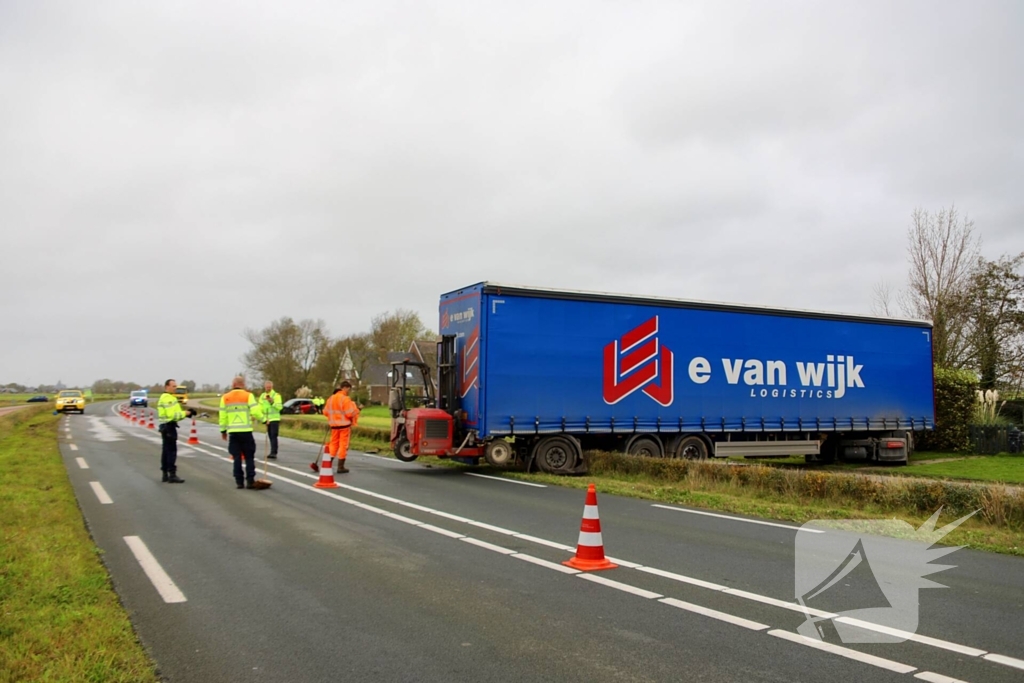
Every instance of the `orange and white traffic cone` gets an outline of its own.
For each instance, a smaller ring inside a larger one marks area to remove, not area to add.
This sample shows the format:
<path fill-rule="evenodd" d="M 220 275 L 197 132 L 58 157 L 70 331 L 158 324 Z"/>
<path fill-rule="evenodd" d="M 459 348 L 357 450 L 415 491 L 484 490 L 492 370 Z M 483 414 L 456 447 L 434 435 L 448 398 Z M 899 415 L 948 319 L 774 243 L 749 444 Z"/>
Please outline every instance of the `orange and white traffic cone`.
<path fill-rule="evenodd" d="M 340 486 L 335 482 L 332 459 L 329 455 L 322 458 L 319 473 L 319 479 L 313 486 L 317 488 L 337 488 Z"/>
<path fill-rule="evenodd" d="M 133 424 L 137 424 L 139 420 L 138 419 L 139 408 L 135 407 L 132 414 L 131 421 Z"/>
<path fill-rule="evenodd" d="M 154 412 L 156 411 L 149 411 L 149 420 L 147 425 L 146 425 L 148 429 L 155 429 L 154 416 Z"/>
<path fill-rule="evenodd" d="M 563 564 L 583 571 L 592 571 L 616 568 L 618 565 L 611 562 L 605 557 L 597 504 L 596 489 L 592 482 L 588 487 L 576 554 L 572 559 L 563 562 Z"/>
<path fill-rule="evenodd" d="M 188 444 L 199 444 L 197 433 L 196 422 L 195 418 L 192 418 L 192 423 L 191 428 L 190 435 L 187 441 Z"/>

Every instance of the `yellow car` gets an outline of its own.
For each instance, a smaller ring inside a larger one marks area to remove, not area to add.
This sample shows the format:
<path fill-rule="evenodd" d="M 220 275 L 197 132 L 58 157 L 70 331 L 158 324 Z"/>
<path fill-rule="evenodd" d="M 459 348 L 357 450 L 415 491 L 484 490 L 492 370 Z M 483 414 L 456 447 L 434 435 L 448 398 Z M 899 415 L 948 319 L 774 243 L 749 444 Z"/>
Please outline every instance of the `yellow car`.
<path fill-rule="evenodd" d="M 77 390 L 63 390 L 57 394 L 55 408 L 57 411 L 67 413 L 67 412 L 76 411 L 83 414 L 85 410 L 85 399 L 83 393 Z"/>

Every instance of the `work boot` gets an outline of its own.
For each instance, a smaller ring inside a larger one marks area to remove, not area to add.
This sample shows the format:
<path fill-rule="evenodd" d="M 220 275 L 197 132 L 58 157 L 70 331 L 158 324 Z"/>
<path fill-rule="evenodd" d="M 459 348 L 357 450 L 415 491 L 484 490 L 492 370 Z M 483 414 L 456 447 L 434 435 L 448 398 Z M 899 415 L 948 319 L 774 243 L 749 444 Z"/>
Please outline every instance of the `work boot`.
<path fill-rule="evenodd" d="M 255 488 L 254 484 L 254 480 L 250 479 L 246 482 L 245 488 L 248 489 L 253 489 Z"/>
<path fill-rule="evenodd" d="M 310 463 L 310 467 L 313 472 L 315 473 L 319 473 L 319 467 L 318 463 L 314 461 L 313 463 Z"/>
<path fill-rule="evenodd" d="M 178 477 L 175 472 L 171 472 L 167 478 L 167 482 L 176 484 L 179 483 L 184 483 L 184 480 Z"/>
<path fill-rule="evenodd" d="M 242 489 L 244 488 L 244 484 L 243 480 L 236 480 L 236 488 L 238 489 Z"/>
<path fill-rule="evenodd" d="M 342 473 L 347 473 L 350 471 L 345 466 L 345 459 L 338 459 L 337 473 L 341 474 Z"/>
<path fill-rule="evenodd" d="M 272 454 L 274 453 L 267 455 L 268 459 L 271 459 L 276 460 L 277 458 L 277 454 Z"/>
<path fill-rule="evenodd" d="M 167 483 L 169 480 L 169 474 L 167 471 L 163 471 L 162 476 L 162 483 Z"/>

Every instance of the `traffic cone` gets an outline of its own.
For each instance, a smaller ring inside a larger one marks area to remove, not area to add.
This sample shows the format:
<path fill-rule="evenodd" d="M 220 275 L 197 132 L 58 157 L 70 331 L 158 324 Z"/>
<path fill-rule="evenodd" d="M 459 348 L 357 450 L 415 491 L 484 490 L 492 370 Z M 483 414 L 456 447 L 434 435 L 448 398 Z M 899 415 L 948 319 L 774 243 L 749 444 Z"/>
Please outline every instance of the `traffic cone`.
<path fill-rule="evenodd" d="M 138 417 L 139 407 L 134 407 L 131 419 L 132 424 L 137 424 L 139 420 L 138 421 Z"/>
<path fill-rule="evenodd" d="M 611 562 L 605 557 L 597 504 L 596 489 L 592 482 L 588 487 L 578 543 L 575 556 L 562 564 L 584 571 L 592 571 L 616 568 L 618 566 Z"/>
<path fill-rule="evenodd" d="M 192 418 L 192 422 L 190 435 L 187 441 L 188 444 L 198 444 L 200 443 L 198 439 L 196 426 L 196 422 L 195 418 Z"/>
<path fill-rule="evenodd" d="M 154 412 L 156 411 L 149 411 L 149 420 L 147 425 L 146 425 L 148 429 L 155 429 L 154 416 Z"/>
<path fill-rule="evenodd" d="M 335 481 L 334 476 L 332 458 L 329 456 L 322 458 L 319 474 L 319 479 L 313 486 L 317 488 L 338 488 L 339 486 Z"/>

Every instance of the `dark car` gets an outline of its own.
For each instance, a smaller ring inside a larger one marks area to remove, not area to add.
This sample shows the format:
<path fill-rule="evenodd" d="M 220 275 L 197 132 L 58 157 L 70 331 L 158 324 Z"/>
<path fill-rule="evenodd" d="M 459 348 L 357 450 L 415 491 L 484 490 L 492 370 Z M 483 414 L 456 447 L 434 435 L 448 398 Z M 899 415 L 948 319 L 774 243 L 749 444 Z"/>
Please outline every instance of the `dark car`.
<path fill-rule="evenodd" d="M 317 414 L 316 407 L 311 399 L 305 398 L 293 398 L 284 403 L 281 410 L 281 414 Z"/>
<path fill-rule="evenodd" d="M 36 402 L 48 402 L 49 398 L 44 395 L 37 395 L 27 399 L 26 403 L 27 402 L 31 403 Z"/>

